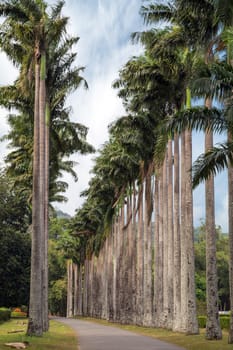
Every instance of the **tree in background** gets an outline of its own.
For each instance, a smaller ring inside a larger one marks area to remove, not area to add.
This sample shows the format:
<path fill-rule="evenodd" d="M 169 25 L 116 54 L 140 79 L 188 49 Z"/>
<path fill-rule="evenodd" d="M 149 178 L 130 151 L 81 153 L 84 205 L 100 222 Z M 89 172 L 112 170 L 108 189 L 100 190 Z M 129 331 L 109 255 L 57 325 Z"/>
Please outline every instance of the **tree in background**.
<path fill-rule="evenodd" d="M 28 306 L 29 298 L 30 264 L 30 249 L 31 243 L 29 231 L 30 217 L 30 212 L 28 209 L 26 196 L 22 193 L 14 189 L 13 183 L 1 170 L 0 177 L 0 248 L 1 252 L 0 257 L 0 278 L 1 282 L 0 287 L 0 305 L 3 305 L 7 307 L 14 307 L 24 305 Z"/>
<path fill-rule="evenodd" d="M 77 249 L 78 240 L 70 235 L 71 218 L 63 218 L 59 216 L 58 217 L 56 212 L 55 215 L 50 221 L 49 230 L 49 309 L 50 313 L 55 314 L 62 316 L 66 316 L 67 290 L 67 282 L 66 269 L 67 259 L 72 256 L 75 262 L 75 251 L 79 249 Z"/>

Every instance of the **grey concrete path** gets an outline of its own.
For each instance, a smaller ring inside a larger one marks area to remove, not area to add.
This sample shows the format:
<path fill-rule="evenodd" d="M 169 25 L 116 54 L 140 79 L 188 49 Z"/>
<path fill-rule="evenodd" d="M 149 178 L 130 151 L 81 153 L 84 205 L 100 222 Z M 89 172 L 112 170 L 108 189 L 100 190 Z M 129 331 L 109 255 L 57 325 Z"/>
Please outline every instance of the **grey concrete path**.
<path fill-rule="evenodd" d="M 119 328 L 110 326 L 106 326 L 99 324 L 91 322 L 81 320 L 62 318 L 56 318 L 56 320 L 66 324 L 72 327 L 76 332 L 78 336 L 79 348 L 81 350 L 185 350 L 177 346 L 160 341 L 150 337 L 144 336 L 139 335 L 132 332 L 126 331 Z"/>

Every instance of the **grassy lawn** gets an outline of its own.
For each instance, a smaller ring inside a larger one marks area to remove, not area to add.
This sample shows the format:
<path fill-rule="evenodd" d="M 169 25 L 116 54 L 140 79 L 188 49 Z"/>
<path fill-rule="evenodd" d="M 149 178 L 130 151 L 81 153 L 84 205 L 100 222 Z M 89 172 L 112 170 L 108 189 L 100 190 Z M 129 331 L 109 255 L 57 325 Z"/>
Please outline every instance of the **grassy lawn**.
<path fill-rule="evenodd" d="M 9 347 L 4 346 L 4 343 L 13 342 L 29 342 L 27 349 L 34 350 L 63 350 L 67 349 L 72 350 L 77 350 L 77 339 L 75 334 L 73 330 L 67 326 L 62 324 L 62 323 L 51 320 L 50 323 L 50 328 L 48 332 L 43 335 L 43 337 L 29 337 L 25 335 L 26 330 L 27 326 L 25 319 L 11 319 L 10 321 L 0 324 L 0 350 L 12 349 Z M 16 331 L 18 330 L 22 330 L 22 332 L 16 333 L 7 333 L 12 331 Z"/>
<path fill-rule="evenodd" d="M 223 339 L 220 341 L 207 341 L 205 338 L 205 330 L 201 329 L 200 335 L 191 336 L 193 335 L 185 335 L 180 333 L 176 333 L 169 331 L 161 329 L 157 329 L 151 328 L 127 325 L 121 325 L 113 323 L 108 322 L 103 320 L 97 320 L 90 318 L 83 318 L 81 319 L 96 322 L 106 325 L 116 326 L 120 328 L 134 332 L 139 334 L 148 336 L 152 337 L 171 343 L 178 345 L 182 347 L 187 350 L 228 350 L 233 349 L 233 344 L 228 344 L 227 342 L 228 336 L 227 331 L 223 331 Z"/>

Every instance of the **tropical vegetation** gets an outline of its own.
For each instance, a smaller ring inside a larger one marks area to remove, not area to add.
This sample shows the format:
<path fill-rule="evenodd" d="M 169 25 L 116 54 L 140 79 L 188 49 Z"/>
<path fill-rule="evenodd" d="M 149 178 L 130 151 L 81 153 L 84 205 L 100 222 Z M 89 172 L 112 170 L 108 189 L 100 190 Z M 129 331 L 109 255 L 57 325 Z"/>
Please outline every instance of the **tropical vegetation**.
<path fill-rule="evenodd" d="M 10 131 L 6 136 L 12 149 L 6 159 L 6 167 L 1 177 L 3 191 L 10 189 L 6 197 L 13 203 L 25 203 L 17 214 L 23 222 L 14 221 L 14 234 L 26 244 L 31 232 L 31 275 L 28 334 L 40 335 L 48 329 L 48 306 L 54 314 L 88 316 L 106 319 L 115 322 L 167 329 L 192 335 L 199 334 L 198 313 L 205 302 L 206 339 L 221 340 L 222 334 L 219 310 L 230 309 L 229 343 L 233 343 L 233 168 L 232 145 L 232 76 L 233 8 L 231 3 L 219 0 L 191 1 L 176 0 L 168 2 L 149 1 L 141 7 L 141 16 L 149 28 L 143 32 L 132 33 L 132 40 L 142 44 L 143 54 L 130 59 L 122 68 L 113 84 L 125 107 L 125 113 L 109 126 L 109 140 L 103 145 L 95 159 L 88 188 L 82 193 L 84 203 L 72 220 L 59 219 L 51 215 L 49 224 L 49 203 L 55 200 L 62 200 L 66 185 L 59 177 L 64 170 L 76 176 L 72 163 L 66 157 L 77 151 L 84 153 L 92 152 L 93 148 L 86 142 L 87 129 L 82 125 L 71 122 L 66 102 L 67 95 L 86 81 L 79 75 L 84 68 L 72 68 L 76 55 L 70 51 L 79 39 L 65 35 L 68 19 L 61 14 L 64 3 L 60 1 L 51 9 L 43 0 L 0 1 L 0 13 L 4 20 L 0 26 L 0 46 L 19 69 L 19 74 L 14 84 L 0 88 L 0 104 L 15 113 L 8 116 Z M 214 176 L 224 168 L 228 168 L 229 235 L 223 235 L 215 220 Z M 201 227 L 195 232 L 193 225 L 193 187 L 205 180 L 206 216 Z M 205 153 L 192 163 L 192 129 L 205 131 Z M 227 142 L 214 146 L 213 133 L 227 133 Z M 6 226 L 6 233 L 12 229 L 12 211 L 9 207 L 10 227 Z M 192 108 L 193 99 L 203 102 L 203 106 Z M 18 263 L 15 258 L 10 266 L 14 267 Z M 8 299 L 5 305 L 12 306 Z"/>

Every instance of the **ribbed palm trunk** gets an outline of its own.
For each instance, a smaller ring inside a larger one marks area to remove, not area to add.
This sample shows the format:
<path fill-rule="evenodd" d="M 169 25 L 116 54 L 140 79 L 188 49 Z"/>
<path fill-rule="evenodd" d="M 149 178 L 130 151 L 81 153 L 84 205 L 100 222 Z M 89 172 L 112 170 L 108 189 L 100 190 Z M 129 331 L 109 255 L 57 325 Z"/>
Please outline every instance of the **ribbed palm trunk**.
<path fill-rule="evenodd" d="M 107 320 L 112 320 L 112 309 L 113 311 L 112 302 L 113 298 L 112 297 L 113 277 L 113 247 L 112 230 L 108 238 L 107 255 L 108 253 L 107 260 L 108 277 L 107 292 Z"/>
<path fill-rule="evenodd" d="M 152 242 L 151 219 L 151 190 L 152 192 L 151 183 L 151 177 L 150 170 L 146 177 L 145 182 L 145 199 L 144 222 L 144 296 L 143 294 L 144 300 L 144 313 L 143 324 L 146 326 L 152 326 Z"/>
<path fill-rule="evenodd" d="M 78 307 L 77 314 L 80 316 L 84 315 L 83 314 L 83 265 L 80 264 L 78 267 Z"/>
<path fill-rule="evenodd" d="M 191 131 L 185 130 L 185 168 L 186 172 L 185 185 L 185 217 L 186 239 L 186 254 L 187 274 L 185 278 L 186 279 L 185 283 L 187 284 L 186 291 L 187 289 L 187 317 L 186 332 L 189 334 L 197 334 L 199 331 L 197 318 L 196 305 L 195 278 L 194 251 L 194 244 L 193 221 L 193 206 L 192 183 L 192 179 L 190 170 L 192 166 L 192 135 Z M 190 91 L 191 90 L 187 89 L 187 108 L 191 108 L 191 96 Z"/>
<path fill-rule="evenodd" d="M 41 254 L 41 246 L 42 242 L 41 233 L 40 208 L 40 187 L 39 174 L 40 164 L 39 141 L 39 130 L 40 126 L 39 121 L 39 99 L 40 77 L 40 64 L 39 55 L 36 56 L 35 73 L 35 88 L 34 111 L 34 137 L 33 160 L 33 183 L 32 206 L 32 232 L 31 255 L 31 267 L 30 290 L 29 319 L 27 333 L 29 335 L 41 336 L 43 332 L 41 303 L 42 305 L 42 278 L 41 271 L 42 267 Z"/>
<path fill-rule="evenodd" d="M 73 315 L 73 265 L 72 260 L 68 260 L 67 263 L 67 317 L 72 317 Z"/>
<path fill-rule="evenodd" d="M 103 260 L 102 279 L 103 290 L 102 295 L 102 318 L 107 319 L 108 319 L 108 270 L 109 266 L 108 253 L 109 249 L 108 244 L 109 237 L 107 237 L 103 248 L 103 255 L 102 260 Z"/>
<path fill-rule="evenodd" d="M 158 287 L 157 285 L 158 295 L 157 320 L 159 328 L 164 326 L 164 282 L 163 284 L 164 278 L 163 279 L 164 272 L 164 268 L 163 264 L 164 258 L 164 252 L 163 245 L 164 247 L 163 234 L 163 229 L 164 231 L 163 222 L 163 170 L 161 167 L 160 171 L 159 180 L 159 228 L 158 232 L 159 236 L 158 243 L 158 263 L 157 267 L 158 281 Z"/>
<path fill-rule="evenodd" d="M 181 299 L 180 312 L 182 316 L 181 318 L 180 331 L 182 332 L 186 332 L 187 316 L 187 285 L 186 280 L 187 272 L 186 249 L 186 241 L 185 218 L 185 213 L 186 199 L 185 192 L 186 188 L 185 183 L 186 179 L 185 156 L 185 133 L 182 133 L 181 138 L 181 199 L 180 232 L 180 243 L 181 241 L 180 250 L 180 259 L 181 273 L 180 277 L 181 279 L 180 283 L 181 293 Z"/>
<path fill-rule="evenodd" d="M 115 287 L 114 278 L 114 268 L 115 254 L 114 235 L 115 219 L 114 217 L 112 224 L 111 233 L 109 239 L 109 270 L 108 275 L 109 273 L 108 284 L 108 319 L 109 321 L 113 321 L 114 319 L 114 313 L 113 309 L 114 299 L 113 294 L 114 296 L 114 285 Z"/>
<path fill-rule="evenodd" d="M 119 254 L 118 237 L 118 218 L 117 215 L 114 219 L 112 230 L 113 252 L 113 278 L 112 289 L 113 287 L 112 296 L 112 320 L 115 321 L 116 321 L 116 317 L 117 299 L 117 271 L 118 271 L 117 267 Z"/>
<path fill-rule="evenodd" d="M 46 60 L 45 53 L 43 50 L 41 53 L 40 82 L 39 97 L 40 105 L 39 109 L 40 125 L 40 139 L 39 143 L 40 153 L 40 169 L 39 173 L 40 181 L 40 217 L 42 229 L 42 311 L 43 331 L 47 331 L 49 327 L 48 314 L 48 260 L 47 256 L 48 248 L 48 234 L 47 219 L 46 217 L 47 213 L 46 202 L 48 202 L 45 195 L 46 191 L 46 181 L 47 177 L 46 171 L 48 168 L 46 165 L 46 118 L 45 114 L 46 110 L 46 85 L 45 81 L 46 77 Z"/>
<path fill-rule="evenodd" d="M 137 278 L 136 273 L 137 250 L 136 246 L 137 242 L 137 225 L 138 221 L 136 217 L 136 213 L 137 201 L 136 196 L 137 198 L 136 192 L 136 188 L 135 183 L 133 183 L 132 212 L 132 222 L 131 226 L 132 236 L 132 320 L 134 324 L 136 324 L 137 316 L 137 310 L 136 289 L 136 282 Z"/>
<path fill-rule="evenodd" d="M 186 256 L 187 272 L 186 280 L 187 286 L 187 319 L 186 332 L 189 334 L 198 334 L 199 331 L 197 318 L 196 305 L 195 279 L 194 251 L 194 245 L 193 222 L 193 209 L 192 186 L 192 180 L 191 176 L 190 171 L 192 164 L 192 135 L 190 131 L 185 131 L 185 151 L 186 173 L 186 188 L 185 192 L 186 198 L 185 226 L 186 230 L 186 250 L 187 258 Z"/>
<path fill-rule="evenodd" d="M 160 269 L 159 260 L 159 255 L 160 251 L 159 246 L 159 214 L 160 216 L 159 209 L 159 178 L 156 174 L 155 178 L 154 195 L 154 205 L 155 217 L 154 238 L 154 284 L 153 305 L 153 326 L 155 327 L 159 327 L 158 316 L 159 318 L 159 295 L 161 291 L 160 292 L 159 283 L 159 267 Z"/>
<path fill-rule="evenodd" d="M 219 320 L 218 295 L 217 272 L 216 249 L 216 240 L 215 217 L 214 180 L 213 175 L 205 182 L 205 196 L 206 218 L 206 283 L 207 305 L 207 313 L 206 334 L 206 338 L 210 340 L 222 338 L 222 333 Z M 213 134 L 211 131 L 207 131 L 205 135 L 205 152 L 206 152 L 213 147 Z M 211 109 L 211 100 L 206 98 L 206 106 Z"/>
<path fill-rule="evenodd" d="M 173 292 L 173 301 L 174 299 L 173 306 L 173 330 L 178 332 L 181 328 L 181 317 L 183 317 L 181 314 L 181 250 L 180 227 L 180 159 L 179 140 L 179 136 L 176 134 L 174 138 L 174 250 L 173 254 L 174 264 Z"/>
<path fill-rule="evenodd" d="M 74 288 L 73 305 L 73 314 L 75 317 L 78 313 L 78 268 L 77 264 L 73 263 L 73 267 L 74 281 L 73 286 L 74 284 Z"/>
<path fill-rule="evenodd" d="M 167 151 L 166 153 L 163 166 L 163 174 L 162 178 L 163 188 L 163 209 L 162 213 L 163 217 L 163 226 L 162 224 L 163 230 L 162 228 L 163 236 L 163 262 L 162 266 L 163 270 L 163 322 L 162 326 L 163 328 L 167 328 L 168 324 L 168 305 L 169 301 L 168 288 L 168 192 L 167 171 Z"/>
<path fill-rule="evenodd" d="M 139 210 L 138 211 L 138 219 L 137 240 L 137 265 L 136 269 L 137 273 L 137 279 L 136 283 L 137 293 L 137 323 L 138 325 L 142 325 L 143 319 L 143 291 L 144 271 L 144 267 L 143 246 L 144 233 L 143 230 L 143 210 L 144 212 L 143 203 L 143 187 L 144 189 L 143 182 L 140 186 L 139 190 L 138 203 Z"/>
<path fill-rule="evenodd" d="M 89 301 L 88 312 L 89 316 L 93 317 L 93 310 L 94 302 L 93 297 L 94 279 L 94 262 L 95 258 L 94 254 L 93 254 L 89 263 L 89 297 Z"/>
<path fill-rule="evenodd" d="M 229 223 L 229 276 L 230 296 L 230 325 L 228 341 L 231 345 L 233 342 L 233 169 L 231 165 L 230 165 L 228 169 L 228 213 L 229 219 L 228 217 Z M 229 131 L 228 134 L 228 142 L 232 142 L 233 138 Z"/>
<path fill-rule="evenodd" d="M 132 189 L 130 186 L 130 188 L 127 200 L 127 228 L 128 244 L 127 263 L 128 277 L 127 286 L 128 284 L 127 291 L 127 298 L 128 302 L 127 317 L 127 323 L 132 323 L 133 317 L 133 290 L 132 286 L 133 270 L 133 241 L 132 220 L 133 211 L 132 206 Z"/>
<path fill-rule="evenodd" d="M 123 231 L 124 223 L 124 205 L 123 205 L 120 210 L 119 220 L 118 227 L 118 236 L 117 241 L 118 247 L 118 251 L 117 272 L 117 283 L 116 288 L 117 294 L 116 317 L 116 321 L 119 322 L 123 322 L 124 324 L 124 318 L 123 314 L 124 308 L 124 263 L 123 255 L 124 249 L 124 229 Z"/>
<path fill-rule="evenodd" d="M 88 300 L 88 271 L 89 263 L 88 265 L 88 260 L 86 257 L 84 264 L 84 272 L 83 289 L 83 316 L 87 316 Z"/>
<path fill-rule="evenodd" d="M 122 237 L 121 243 L 120 248 L 121 246 L 121 250 L 120 271 L 120 306 L 119 304 L 120 321 L 121 323 L 126 324 L 127 316 L 126 317 L 127 305 L 127 283 L 128 279 L 127 262 L 127 254 L 128 239 L 126 230 L 124 229 L 126 221 L 125 208 L 125 204 L 123 203 L 121 210 L 121 220 L 120 237 Z"/>
<path fill-rule="evenodd" d="M 44 331 L 48 331 L 49 327 L 48 306 L 48 253 L 49 231 L 49 155 L 50 149 L 49 145 L 50 135 L 50 107 L 48 103 L 46 103 L 45 120 L 45 223 L 44 227 L 45 233 L 45 253 L 44 262 L 45 266 L 44 273 L 44 315 L 45 315 L 43 323 L 43 329 Z"/>
<path fill-rule="evenodd" d="M 172 330 L 173 322 L 173 282 L 174 270 L 173 247 L 173 243 L 174 239 L 173 234 L 173 159 L 172 140 L 169 140 L 167 148 L 168 158 L 167 162 L 168 162 L 168 203 L 168 259 L 168 312 L 167 327 Z"/>

